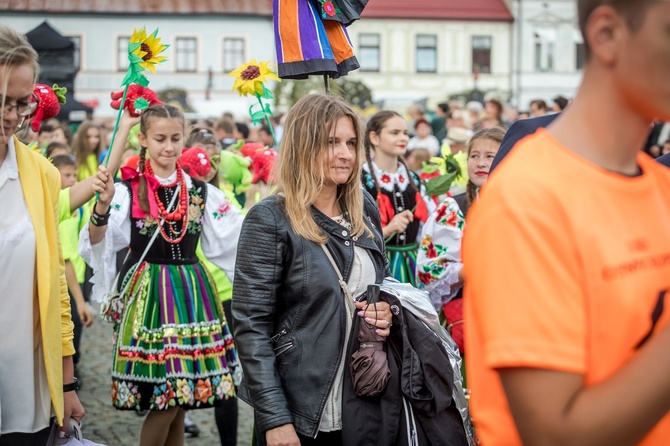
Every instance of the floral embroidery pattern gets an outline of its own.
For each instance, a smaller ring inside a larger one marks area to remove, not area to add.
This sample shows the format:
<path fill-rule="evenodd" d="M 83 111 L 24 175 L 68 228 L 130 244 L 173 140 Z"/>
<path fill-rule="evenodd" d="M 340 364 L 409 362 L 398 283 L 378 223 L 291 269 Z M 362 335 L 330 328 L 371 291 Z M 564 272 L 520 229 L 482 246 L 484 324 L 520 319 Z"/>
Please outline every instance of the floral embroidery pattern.
<path fill-rule="evenodd" d="M 193 386 L 194 388 L 192 380 L 182 379 L 177 379 L 177 397 L 180 404 L 187 405 L 193 405 L 194 401 Z"/>
<path fill-rule="evenodd" d="M 423 264 L 418 272 L 418 277 L 421 283 L 425 285 L 428 285 L 438 280 L 442 275 L 446 269 L 446 266 L 449 260 L 440 257 L 444 256 L 448 251 L 447 247 L 433 243 L 432 237 L 429 235 L 425 235 L 420 244 L 420 251 L 424 254 L 427 259 L 436 259 L 433 261 L 427 262 Z"/>
<path fill-rule="evenodd" d="M 123 381 L 119 382 L 113 381 L 112 386 L 112 400 L 114 405 L 119 408 L 128 409 L 138 409 L 141 396 L 136 385 Z"/>
<path fill-rule="evenodd" d="M 382 183 L 389 184 L 391 181 L 391 177 L 387 174 L 383 174 L 380 178 L 380 180 Z"/>
<path fill-rule="evenodd" d="M 231 207 L 230 203 L 226 200 L 227 201 L 222 202 L 217 209 L 213 214 L 214 219 L 220 219 L 222 218 L 230 211 Z"/>
<path fill-rule="evenodd" d="M 211 382 L 209 378 L 205 380 L 199 379 L 196 386 L 195 391 L 196 406 L 198 406 L 202 403 L 203 404 L 212 404 L 214 400 L 212 389 Z"/>
<path fill-rule="evenodd" d="M 333 17 L 337 14 L 341 13 L 341 12 L 340 8 L 335 7 L 331 0 L 320 0 L 321 4 L 321 8 L 322 10 L 321 14 L 323 18 L 329 17 Z"/>
<path fill-rule="evenodd" d="M 187 230 L 189 234 L 195 234 L 201 231 L 202 227 L 201 225 L 205 207 L 205 203 L 203 197 L 203 192 L 201 187 L 193 186 L 189 191 L 189 197 L 190 201 L 188 210 L 189 214 Z"/>
<path fill-rule="evenodd" d="M 452 227 L 457 228 L 462 230 L 465 222 L 463 215 L 460 210 L 456 209 L 450 204 L 446 203 L 442 203 L 436 211 L 436 216 L 435 221 L 439 224 Z"/>
<path fill-rule="evenodd" d="M 157 228 L 157 222 L 153 217 L 147 216 L 146 218 L 137 220 L 135 226 L 140 229 L 139 233 L 143 235 L 152 236 Z"/>
<path fill-rule="evenodd" d="M 151 410 L 163 410 L 176 405 L 175 397 L 175 393 L 171 384 L 169 380 L 161 386 L 154 387 L 154 393 L 151 398 L 150 407 Z"/>
<path fill-rule="evenodd" d="M 149 410 L 165 410 L 178 405 L 192 407 L 212 406 L 217 400 L 225 400 L 235 397 L 235 389 L 231 375 L 227 374 L 210 378 L 193 380 L 185 378 L 181 379 L 168 379 L 160 385 L 155 385 L 149 403 Z M 140 410 L 141 395 L 138 390 L 138 386 L 130 382 L 112 380 L 112 400 L 115 407 L 122 409 L 129 409 Z"/>
<path fill-rule="evenodd" d="M 216 387 L 216 395 L 218 399 L 223 400 L 227 400 L 235 395 L 233 380 L 230 375 L 226 375 L 222 376 L 217 376 L 212 379 L 212 385 Z"/>

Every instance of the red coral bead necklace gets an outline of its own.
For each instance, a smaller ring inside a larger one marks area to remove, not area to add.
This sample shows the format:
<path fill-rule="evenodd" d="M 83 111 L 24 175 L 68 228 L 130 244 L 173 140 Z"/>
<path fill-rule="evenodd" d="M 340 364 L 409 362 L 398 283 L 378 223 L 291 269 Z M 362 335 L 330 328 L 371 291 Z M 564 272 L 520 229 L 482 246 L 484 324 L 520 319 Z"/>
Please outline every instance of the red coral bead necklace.
<path fill-rule="evenodd" d="M 158 194 L 158 190 L 153 191 L 159 213 L 171 227 L 171 233 L 177 233 L 172 228 L 177 222 L 182 221 L 182 228 L 177 238 L 173 239 L 167 235 L 162 225 L 159 225 L 161 233 L 164 239 L 170 243 L 177 244 L 182 241 L 187 231 L 188 221 L 188 201 L 189 197 L 184 174 L 178 161 L 176 167 L 177 176 L 175 181 L 169 184 L 161 184 L 160 187 L 165 188 L 170 188 L 179 184 L 180 186 L 178 205 L 174 211 L 168 212 Z M 147 174 L 154 175 L 154 173 L 149 160 L 146 160 L 145 169 Z"/>

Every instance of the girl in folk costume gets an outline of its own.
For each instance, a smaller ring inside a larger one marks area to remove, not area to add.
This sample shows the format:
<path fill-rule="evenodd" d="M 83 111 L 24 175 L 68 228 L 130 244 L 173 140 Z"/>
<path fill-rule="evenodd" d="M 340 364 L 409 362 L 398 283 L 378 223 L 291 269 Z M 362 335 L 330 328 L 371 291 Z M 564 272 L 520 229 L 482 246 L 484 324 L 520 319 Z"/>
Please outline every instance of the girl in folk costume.
<path fill-rule="evenodd" d="M 140 445 L 183 445 L 184 427 L 184 410 L 217 406 L 224 400 L 235 397 L 232 374 L 238 368 L 233 340 L 211 278 L 195 254 L 197 242 L 201 238 L 203 252 L 211 261 L 225 271 L 231 282 L 242 215 L 231 206 L 221 191 L 191 177 L 183 171 L 178 160 L 183 148 L 184 117 L 176 108 L 161 104 L 148 107 L 141 115 L 139 140 L 142 147 L 138 170 L 123 170 L 123 182 L 114 185 L 110 174 L 106 183 L 99 181 L 95 184 L 100 193 L 89 224 L 81 233 L 80 250 L 94 270 L 94 297 L 111 288 L 115 267 L 115 252 L 130 244 L 130 253 L 121 270 L 118 290 L 125 290 L 125 303 L 116 332 L 112 370 L 112 403 L 118 410 L 152 410 L 144 421 Z M 118 138 L 126 139 L 127 135 L 119 133 Z"/>
<path fill-rule="evenodd" d="M 363 167 L 362 178 L 364 187 L 377 201 L 379 208 L 388 257 L 392 274 L 399 281 L 415 285 L 416 258 L 418 247 L 417 239 L 421 223 L 426 221 L 428 215 L 434 207 L 434 203 L 423 193 L 419 177 L 407 168 L 403 160 L 409 140 L 406 123 L 400 115 L 392 111 L 381 111 L 374 115 L 368 123 L 365 135 L 365 150 L 367 162 Z"/>

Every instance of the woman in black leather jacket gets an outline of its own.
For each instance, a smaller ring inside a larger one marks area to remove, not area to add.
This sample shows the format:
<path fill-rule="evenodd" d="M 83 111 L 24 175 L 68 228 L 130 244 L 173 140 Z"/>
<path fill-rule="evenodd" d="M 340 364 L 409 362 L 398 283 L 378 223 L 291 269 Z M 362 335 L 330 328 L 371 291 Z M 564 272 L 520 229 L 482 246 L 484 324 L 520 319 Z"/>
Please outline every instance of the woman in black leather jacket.
<path fill-rule="evenodd" d="M 379 283 L 389 275 L 378 212 L 372 198 L 360 188 L 359 177 L 362 160 L 361 131 L 354 111 L 341 100 L 326 95 L 309 95 L 298 101 L 288 114 L 280 150 L 280 163 L 278 172 L 279 192 L 254 206 L 245 219 L 239 242 L 234 284 L 233 307 L 236 345 L 245 376 L 238 395 L 254 407 L 256 443 L 262 445 L 342 445 L 342 392 L 346 349 L 353 317 L 364 317 L 383 336 L 389 336 L 392 315 L 386 302 L 368 306 L 355 300 L 372 283 Z M 355 299 L 346 298 L 335 270 L 322 248 L 322 243 L 326 246 L 346 283 L 342 284 Z"/>

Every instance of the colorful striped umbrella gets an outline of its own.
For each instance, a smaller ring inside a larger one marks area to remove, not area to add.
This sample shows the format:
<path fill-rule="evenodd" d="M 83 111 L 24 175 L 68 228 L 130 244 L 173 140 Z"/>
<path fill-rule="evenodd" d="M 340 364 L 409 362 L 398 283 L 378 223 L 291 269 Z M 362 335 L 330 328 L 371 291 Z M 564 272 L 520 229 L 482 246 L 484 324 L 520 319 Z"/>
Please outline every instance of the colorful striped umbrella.
<path fill-rule="evenodd" d="M 353 0 L 347 1 L 337 0 L 274 0 L 273 9 L 276 47 L 279 77 L 285 79 L 305 79 L 310 75 L 321 75 L 337 78 L 360 67 L 354 54 L 353 47 L 346 30 L 346 25 L 360 17 L 360 13 L 368 0 Z"/>

